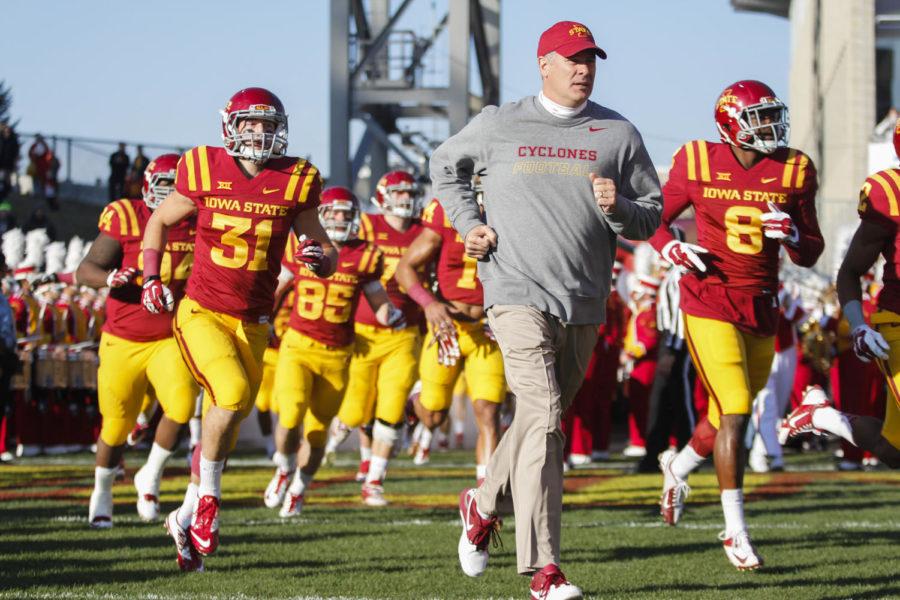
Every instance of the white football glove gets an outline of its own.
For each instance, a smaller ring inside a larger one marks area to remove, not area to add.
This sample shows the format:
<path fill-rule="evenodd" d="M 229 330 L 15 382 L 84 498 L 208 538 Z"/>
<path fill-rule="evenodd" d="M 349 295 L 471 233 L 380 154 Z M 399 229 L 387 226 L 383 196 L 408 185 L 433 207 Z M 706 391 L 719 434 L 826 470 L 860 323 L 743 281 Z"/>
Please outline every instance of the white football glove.
<path fill-rule="evenodd" d="M 760 216 L 762 223 L 762 229 L 765 237 L 787 243 L 795 246 L 799 241 L 799 232 L 790 215 L 782 211 L 772 202 L 768 202 L 768 207 L 770 212 L 764 213 Z"/>
<path fill-rule="evenodd" d="M 706 272 L 707 268 L 700 255 L 708 252 L 708 250 L 698 245 L 672 240 L 665 245 L 661 252 L 662 257 L 673 265 L 689 271 L 700 272 Z"/>
<path fill-rule="evenodd" d="M 858 326 L 851 331 L 851 338 L 854 352 L 861 361 L 865 362 L 869 362 L 874 359 L 880 359 L 884 360 L 888 358 L 889 345 L 880 333 L 876 331 L 867 325 L 863 324 Z"/>
<path fill-rule="evenodd" d="M 174 308 L 175 304 L 174 297 L 170 289 L 162 283 L 157 275 L 146 280 L 143 285 L 141 301 L 145 309 L 152 314 L 161 314 L 165 312 L 171 312 Z"/>

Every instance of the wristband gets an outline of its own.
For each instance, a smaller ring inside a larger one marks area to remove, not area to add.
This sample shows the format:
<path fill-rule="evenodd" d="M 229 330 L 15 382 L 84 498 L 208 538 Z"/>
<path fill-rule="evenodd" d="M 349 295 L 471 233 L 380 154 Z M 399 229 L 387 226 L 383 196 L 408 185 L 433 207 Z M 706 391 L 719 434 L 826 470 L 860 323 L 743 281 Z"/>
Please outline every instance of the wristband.
<path fill-rule="evenodd" d="M 436 298 L 422 286 L 422 284 L 417 282 L 414 286 L 407 291 L 407 295 L 420 306 L 424 308 L 436 301 Z"/>
<path fill-rule="evenodd" d="M 58 282 L 68 285 L 75 285 L 76 283 L 75 279 L 74 272 L 69 273 L 58 273 L 56 274 Z"/>
<path fill-rule="evenodd" d="M 145 248 L 143 251 L 143 273 L 146 280 L 155 276 L 158 277 L 160 272 L 160 265 L 162 252 L 156 249 L 150 248 Z"/>

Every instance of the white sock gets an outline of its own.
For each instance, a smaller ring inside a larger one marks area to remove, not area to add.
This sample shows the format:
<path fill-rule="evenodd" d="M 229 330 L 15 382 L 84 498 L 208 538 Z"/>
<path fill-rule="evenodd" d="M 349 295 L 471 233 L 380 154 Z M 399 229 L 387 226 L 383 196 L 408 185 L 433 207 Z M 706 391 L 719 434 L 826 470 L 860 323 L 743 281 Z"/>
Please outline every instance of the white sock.
<path fill-rule="evenodd" d="M 326 452 L 334 452 L 347 438 L 351 434 L 351 429 L 337 419 L 336 421 L 336 425 L 331 428 L 331 434 L 326 445 Z"/>
<path fill-rule="evenodd" d="M 282 473 L 289 473 L 295 470 L 296 466 L 296 454 L 285 455 L 280 452 L 275 452 L 272 459 L 273 462 Z"/>
<path fill-rule="evenodd" d="M 853 437 L 852 429 L 848 416 L 832 407 L 822 407 L 815 410 L 812 417 L 812 423 L 814 427 L 828 432 L 838 436 L 844 439 L 852 444 L 857 445 Z"/>
<path fill-rule="evenodd" d="M 419 448 L 423 450 L 428 450 L 431 446 L 433 435 L 433 431 L 424 426 L 419 439 Z"/>
<path fill-rule="evenodd" d="M 424 425 L 421 421 L 416 424 L 411 437 L 413 443 L 417 445 L 419 444 L 421 439 L 422 433 L 425 429 Z"/>
<path fill-rule="evenodd" d="M 301 469 L 297 469 L 295 476 L 290 486 L 289 491 L 291 494 L 297 496 L 302 494 L 312 481 L 314 476 L 309 474 L 304 473 Z"/>
<path fill-rule="evenodd" d="M 476 479 L 484 479 L 486 476 L 487 465 L 483 464 L 477 464 L 476 467 Z"/>
<path fill-rule="evenodd" d="M 173 451 L 164 449 L 155 442 L 152 446 L 145 465 L 142 470 L 146 469 L 146 471 L 152 478 L 154 484 L 154 488 L 158 493 L 159 483 L 166 463 L 173 453 Z"/>
<path fill-rule="evenodd" d="M 99 494 L 111 494 L 116 472 L 116 467 L 108 468 L 97 466 L 95 468 L 95 486 L 94 490 Z"/>
<path fill-rule="evenodd" d="M 189 446 L 192 448 L 197 445 L 200 441 L 201 437 L 201 419 L 198 417 L 194 417 L 189 420 L 189 425 L 190 441 Z"/>
<path fill-rule="evenodd" d="M 198 499 L 198 486 L 194 483 L 189 483 L 184 497 L 183 502 L 176 515 L 176 519 L 180 526 L 186 529 L 190 526 L 192 515 Z"/>
<path fill-rule="evenodd" d="M 742 531 L 746 531 L 746 524 L 744 520 L 743 499 L 743 491 L 740 489 L 730 489 L 721 491 L 721 499 L 725 520 L 726 537 L 730 537 Z"/>
<path fill-rule="evenodd" d="M 379 482 L 383 482 L 386 474 L 386 470 L 388 462 L 388 458 L 385 458 L 376 456 L 372 456 L 370 460 L 370 467 L 366 479 L 366 483 Z"/>
<path fill-rule="evenodd" d="M 221 479 L 225 461 L 210 461 L 201 455 L 200 460 L 200 482 L 198 492 L 200 497 L 207 496 L 213 496 L 217 499 L 221 497 Z"/>
<path fill-rule="evenodd" d="M 360 446 L 360 460 L 363 462 L 371 460 L 372 456 L 372 451 L 371 447 L 364 447 Z"/>
<path fill-rule="evenodd" d="M 673 474 L 680 479 L 686 480 L 691 472 L 695 470 L 705 461 L 705 457 L 700 456 L 689 443 L 677 454 L 670 467 Z"/>
<path fill-rule="evenodd" d="M 452 426 L 454 434 L 458 435 L 464 433 L 465 427 L 465 422 L 461 419 L 457 419 L 452 422 Z"/>

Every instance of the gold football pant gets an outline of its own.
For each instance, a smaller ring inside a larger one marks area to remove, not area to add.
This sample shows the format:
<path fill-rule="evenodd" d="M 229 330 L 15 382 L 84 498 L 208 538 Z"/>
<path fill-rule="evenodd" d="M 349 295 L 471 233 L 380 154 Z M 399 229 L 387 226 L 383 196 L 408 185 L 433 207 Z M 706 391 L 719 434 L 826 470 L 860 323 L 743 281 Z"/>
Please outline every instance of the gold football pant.
<path fill-rule="evenodd" d="M 760 337 L 742 331 L 732 324 L 724 321 L 685 314 L 685 336 L 688 348 L 698 375 L 701 379 L 710 397 L 708 419 L 717 430 L 720 425 L 720 415 L 750 415 L 754 397 L 765 385 L 769 375 L 774 354 L 774 336 Z"/>
<path fill-rule="evenodd" d="M 193 416 L 195 399 L 198 392 L 197 386 L 178 350 L 176 342 L 172 337 L 150 342 L 135 342 L 104 332 L 100 339 L 98 378 L 98 394 L 99 408 L 103 418 L 100 438 L 108 445 L 114 447 L 124 444 L 140 413 L 149 385 L 153 388 L 166 416 L 173 421 L 184 424 Z"/>
<path fill-rule="evenodd" d="M 402 420 L 406 401 L 417 376 L 417 357 L 419 352 L 420 338 L 417 328 L 411 326 L 401 330 L 395 330 L 360 324 L 355 325 L 356 336 L 349 371 L 349 382 L 338 417 L 346 426 L 355 427 L 370 422 L 374 417 L 389 425 L 398 425 Z"/>
<path fill-rule="evenodd" d="M 487 337 L 482 321 L 468 322 L 454 321 L 458 336 L 461 357 L 455 366 L 444 366 L 438 363 L 438 344 L 424 345 L 421 355 L 419 373 L 422 384 L 420 403 L 426 409 L 434 412 L 448 410 L 452 404 L 455 384 L 461 372 L 464 372 L 471 400 L 483 400 L 495 403 L 501 403 L 505 397 L 506 389 L 502 354 L 498 344 Z"/>
<path fill-rule="evenodd" d="M 263 371 L 261 384 L 255 399 L 255 406 L 259 412 L 267 412 L 271 411 L 278 414 L 278 405 L 272 403 L 273 395 L 273 388 L 278 360 L 279 360 L 279 349 L 270 347 L 266 347 L 263 357 Z"/>
<path fill-rule="evenodd" d="M 278 408 L 279 422 L 282 427 L 291 430 L 297 427 L 302 420 L 305 437 L 312 448 L 324 448 L 327 438 L 328 427 L 340 408 L 347 383 L 349 364 L 353 345 L 338 348 L 327 346 L 290 328 L 283 338 L 279 352 L 279 357 L 274 386 L 274 402 Z"/>
<path fill-rule="evenodd" d="M 223 409 L 241 413 L 243 419 L 252 410 L 253 402 L 262 380 L 262 359 L 268 340 L 268 324 L 243 322 L 234 317 L 204 308 L 189 297 L 184 297 L 179 304 L 174 321 L 175 337 L 190 371 L 206 392 L 204 396 L 204 414 L 211 404 Z"/>
<path fill-rule="evenodd" d="M 882 310 L 875 313 L 871 319 L 872 323 L 883 336 L 890 346 L 887 365 L 890 376 L 888 383 L 888 396 L 886 402 L 885 415 L 881 434 L 895 449 L 900 449 L 900 409 L 897 396 L 900 392 L 900 315 L 887 310 Z"/>

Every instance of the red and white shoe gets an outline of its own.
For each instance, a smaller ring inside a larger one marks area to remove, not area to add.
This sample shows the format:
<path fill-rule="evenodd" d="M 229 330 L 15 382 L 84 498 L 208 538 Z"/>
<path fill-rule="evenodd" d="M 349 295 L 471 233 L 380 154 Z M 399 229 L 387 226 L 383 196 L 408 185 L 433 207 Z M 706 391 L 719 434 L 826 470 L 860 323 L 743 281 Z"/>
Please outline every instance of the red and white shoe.
<path fill-rule="evenodd" d="M 279 513 L 279 517 L 284 518 L 289 518 L 299 516 L 301 513 L 304 502 L 304 495 L 302 494 L 296 495 L 288 492 L 285 497 Z"/>
<path fill-rule="evenodd" d="M 283 504 L 290 482 L 291 473 L 282 471 L 277 468 L 275 473 L 264 493 L 264 503 L 267 508 L 277 508 Z"/>
<path fill-rule="evenodd" d="M 112 528 L 113 524 L 112 518 L 113 512 L 113 504 L 112 491 L 99 491 L 95 488 L 90 498 L 88 522 L 91 529 L 105 529 Z"/>
<path fill-rule="evenodd" d="M 491 516 L 486 519 L 481 517 L 477 510 L 475 496 L 476 488 L 469 488 L 462 491 L 460 495 L 459 508 L 462 525 L 462 531 L 458 546 L 458 555 L 461 567 L 465 574 L 471 577 L 477 577 L 482 575 L 486 569 L 489 557 L 488 547 L 493 539 L 495 547 L 501 543 L 499 535 L 500 523 L 496 515 Z"/>
<path fill-rule="evenodd" d="M 416 452 L 413 460 L 413 464 L 417 466 L 421 466 L 430 463 L 430 449 L 420 446 Z"/>
<path fill-rule="evenodd" d="M 137 501 L 136 505 L 138 514 L 141 519 L 146 522 L 156 521 L 159 517 L 160 508 L 158 496 L 160 483 L 157 479 L 155 482 L 145 469 L 147 467 L 143 467 L 134 475 L 133 482 L 134 486 L 137 492 Z"/>
<path fill-rule="evenodd" d="M 359 466 L 358 471 L 355 476 L 355 481 L 361 483 L 365 482 L 369 471 L 370 465 L 370 460 L 361 460 Z"/>
<path fill-rule="evenodd" d="M 201 556 L 208 556 L 215 552 L 218 546 L 219 540 L 218 514 L 220 501 L 215 496 L 207 495 L 199 498 L 193 514 L 190 529 L 191 540 L 193 546 Z"/>
<path fill-rule="evenodd" d="M 726 555 L 730 562 L 739 570 L 744 571 L 757 569 L 763 565 L 763 560 L 759 555 L 752 544 L 748 533 L 745 531 L 740 532 L 731 537 L 727 537 L 726 531 L 722 531 L 718 537 L 723 543 L 723 547 Z"/>
<path fill-rule="evenodd" d="M 176 547 L 176 559 L 180 570 L 184 572 L 203 572 L 203 563 L 202 558 L 194 548 L 186 530 L 179 525 L 177 517 L 178 509 L 170 512 L 165 521 L 165 527 L 167 532 L 174 540 Z"/>
<path fill-rule="evenodd" d="M 387 505 L 388 503 L 384 496 L 384 489 L 381 481 L 377 481 L 367 482 L 362 485 L 361 492 L 362 500 L 366 505 L 376 507 L 382 507 Z"/>
<path fill-rule="evenodd" d="M 549 564 L 533 575 L 530 588 L 531 592 L 531 598 L 535 600 L 581 600 L 583 596 L 581 589 L 569 582 L 556 564 Z"/>
<path fill-rule="evenodd" d="M 683 512 L 685 500 L 690 493 L 690 488 L 685 480 L 679 478 L 672 472 L 671 465 L 677 455 L 675 450 L 669 449 L 659 454 L 659 465 L 664 477 L 662 493 L 660 503 L 660 513 L 665 523 L 671 526 L 676 525 L 680 519 Z"/>
<path fill-rule="evenodd" d="M 830 406 L 830 402 L 821 387 L 817 385 L 807 387 L 804 391 L 801 404 L 784 419 L 778 433 L 779 444 L 784 445 L 789 438 L 804 433 L 822 434 L 823 431 L 813 426 L 812 420 L 814 412 L 820 408 Z"/>

